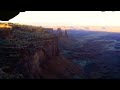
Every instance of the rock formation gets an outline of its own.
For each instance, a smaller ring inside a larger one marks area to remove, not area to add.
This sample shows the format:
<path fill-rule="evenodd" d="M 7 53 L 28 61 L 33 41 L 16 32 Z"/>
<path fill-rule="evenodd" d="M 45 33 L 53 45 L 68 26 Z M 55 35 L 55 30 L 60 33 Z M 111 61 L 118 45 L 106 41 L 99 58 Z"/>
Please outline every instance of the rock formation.
<path fill-rule="evenodd" d="M 57 32 L 59 38 L 63 36 L 63 33 L 60 27 L 59 29 L 58 27 Z"/>
<path fill-rule="evenodd" d="M 23 26 L 24 27 L 15 25 L 11 30 L 9 29 L 1 30 L 0 37 L 4 42 L 3 42 L 3 46 L 1 43 L 0 47 L 1 55 L 3 55 L 3 59 L 1 56 L 0 59 L 7 60 L 8 55 L 9 57 L 9 58 L 13 59 L 13 57 L 17 58 L 18 65 L 16 71 L 19 71 L 20 74 L 21 72 L 24 76 L 32 78 L 39 78 L 39 74 L 41 65 L 45 63 L 48 59 L 49 60 L 55 56 L 57 56 L 58 52 L 57 37 L 50 33 L 51 32 L 46 32 L 43 30 L 35 30 L 40 28 L 35 27 Z M 9 37 L 12 35 L 16 36 L 13 38 Z M 6 49 L 9 52 L 3 52 Z M 34 30 L 36 31 L 31 31 L 31 29 Z M 23 68 L 18 68 L 18 66 L 21 67 Z M 23 71 L 19 70 L 22 69 L 23 69 Z M 1 51 L 2 49 L 3 51 Z"/>
<path fill-rule="evenodd" d="M 23 78 L 33 79 L 46 78 L 62 78 L 73 77 L 75 73 L 78 74 L 80 74 L 80 67 L 77 66 L 77 67 L 72 64 L 69 60 L 63 59 L 61 55 L 59 54 L 58 39 L 60 37 L 58 37 L 53 34 L 52 34 L 49 32 L 44 31 L 42 27 L 42 30 L 38 28 L 40 30 L 35 30 L 38 27 L 24 26 L 23 27 L 18 25 L 17 26 L 15 25 L 12 29 L 12 33 L 14 36 L 13 38 L 3 39 L 1 39 L 0 50 L 0 68 L 7 66 L 11 69 L 12 72 L 23 75 Z M 62 36 L 62 31 L 59 27 L 58 32 L 59 30 L 59 36 Z M 36 31 L 31 31 L 31 28 L 33 29 Z M 67 67 L 70 70 L 66 70 L 66 69 Z M 73 71 L 70 71 L 71 68 Z M 69 65 L 71 67 L 69 68 Z M 7 53 L 6 51 L 7 49 Z M 70 74 L 71 73 L 73 74 Z"/>
<path fill-rule="evenodd" d="M 66 29 L 65 32 L 65 37 L 68 38 L 68 34 Z"/>

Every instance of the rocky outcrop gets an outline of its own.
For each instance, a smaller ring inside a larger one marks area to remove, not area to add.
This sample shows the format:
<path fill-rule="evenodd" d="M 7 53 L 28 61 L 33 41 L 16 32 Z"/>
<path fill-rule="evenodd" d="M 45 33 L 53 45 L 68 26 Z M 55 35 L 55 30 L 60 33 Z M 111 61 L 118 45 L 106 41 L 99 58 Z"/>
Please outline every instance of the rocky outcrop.
<path fill-rule="evenodd" d="M 57 34 L 59 38 L 63 36 L 63 32 L 62 32 L 61 28 L 58 28 L 57 30 Z"/>
<path fill-rule="evenodd" d="M 36 27 L 35 28 L 33 27 L 30 28 L 29 26 L 18 26 L 13 28 L 12 34 L 14 35 L 14 38 L 2 39 L 0 43 L 1 43 L 0 48 L 0 68 L 4 67 L 5 66 L 9 66 L 12 73 L 22 74 L 24 79 L 38 79 L 43 78 L 41 79 L 52 78 L 50 79 L 55 78 L 57 79 L 62 78 L 73 78 L 75 74 L 76 75 L 80 75 L 80 71 L 82 72 L 81 68 L 78 66 L 71 63 L 73 62 L 71 62 L 60 55 L 59 51 L 59 47 L 58 43 L 59 37 L 58 37 L 52 33 L 48 32 L 45 32 L 47 31 L 40 28 Z M 62 36 L 62 30 L 60 29 L 57 30 L 61 33 L 59 33 L 59 36 Z M 35 30 L 36 29 L 36 28 L 40 29 L 38 30 Z M 7 51 L 7 52 L 4 51 L 8 50 Z M 34 31 L 30 31 L 33 30 L 34 30 Z M 67 33 L 66 34 L 67 36 Z"/>
<path fill-rule="evenodd" d="M 59 38 L 68 38 L 68 34 L 67 30 L 63 30 L 60 28 L 58 28 L 56 32 L 56 34 L 58 37 Z"/>
<path fill-rule="evenodd" d="M 68 38 L 68 34 L 66 29 L 65 31 L 65 35 L 63 35 L 67 38 Z"/>
<path fill-rule="evenodd" d="M 10 30 L 7 29 L 3 30 L 2 28 L 0 35 L 0 68 L 6 66 L 13 67 L 16 73 L 22 73 L 25 78 L 40 78 L 40 76 L 39 74 L 41 65 L 45 63 L 48 59 L 49 60 L 55 56 L 57 56 L 59 51 L 58 52 L 57 37 L 52 34 L 49 32 L 44 31 L 42 27 L 35 27 L 27 26 L 11 25 L 14 27 Z M 15 37 L 10 37 L 13 36 Z M 7 49 L 7 53 L 6 51 Z M 2 65 L 4 66 L 1 66 Z"/>

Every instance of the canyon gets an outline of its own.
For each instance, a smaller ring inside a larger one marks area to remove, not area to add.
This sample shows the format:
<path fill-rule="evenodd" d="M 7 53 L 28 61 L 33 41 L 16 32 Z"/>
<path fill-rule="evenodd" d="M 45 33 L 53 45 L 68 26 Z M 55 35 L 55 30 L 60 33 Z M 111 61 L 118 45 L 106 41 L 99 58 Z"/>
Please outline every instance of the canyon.
<path fill-rule="evenodd" d="M 58 32 L 54 31 L 50 28 L 37 27 L 35 26 L 22 25 L 10 23 L 8 24 L 13 27 L 11 28 L 13 29 L 0 29 L 1 34 L 0 35 L 0 63 L 1 73 L 3 73 L 5 74 L 1 76 L 1 74 L 0 73 L 0 77 L 4 79 L 9 78 L 15 78 L 15 79 L 19 77 L 19 78 L 28 79 L 71 79 L 76 77 L 83 78 L 84 78 L 83 72 L 82 68 L 78 65 L 76 65 L 67 59 L 62 55 L 60 53 L 59 42 L 60 38 L 65 39 L 63 38 L 67 39 L 68 37 L 66 30 L 65 32 L 65 36 L 62 36 L 61 34 L 61 30 L 62 29 L 58 28 Z"/>

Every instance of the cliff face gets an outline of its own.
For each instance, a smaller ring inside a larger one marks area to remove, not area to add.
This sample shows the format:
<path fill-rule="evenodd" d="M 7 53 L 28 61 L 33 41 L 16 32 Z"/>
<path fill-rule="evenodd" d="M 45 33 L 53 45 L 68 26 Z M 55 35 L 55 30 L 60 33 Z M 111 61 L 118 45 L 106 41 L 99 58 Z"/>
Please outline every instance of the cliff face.
<path fill-rule="evenodd" d="M 59 55 L 59 52 L 57 43 L 56 39 L 52 39 L 48 40 L 41 43 L 45 43 L 41 46 L 36 48 L 31 46 L 30 47 L 30 48 L 34 49 L 32 48 L 36 49 L 34 51 L 30 51 L 30 50 L 29 48 L 27 49 L 21 50 L 21 57 L 22 57 L 19 63 L 19 64 L 21 68 L 21 65 L 25 71 L 19 72 L 21 73 L 25 76 L 27 76 L 24 78 L 40 78 L 42 72 L 41 71 L 41 66 L 44 64 L 46 64 L 46 62 Z M 18 71 L 21 69 L 20 67 L 19 69 Z"/>
<path fill-rule="evenodd" d="M 60 55 L 59 50 L 58 40 L 59 40 L 57 36 L 50 32 L 46 32 L 42 27 L 21 26 L 18 25 L 17 27 L 15 24 L 12 30 L 12 35 L 14 36 L 13 38 L 3 39 L 0 38 L 2 42 L 0 42 L 1 45 L 0 46 L 1 55 L 0 59 L 1 59 L 0 64 L 4 66 L 0 66 L 0 68 L 6 67 L 7 65 L 9 69 L 5 72 L 9 73 L 8 70 L 10 70 L 10 73 L 15 73 L 24 75 L 23 76 L 23 78 L 34 79 L 41 79 L 39 78 L 46 79 L 59 79 L 63 78 L 64 79 L 68 78 L 70 79 L 77 75 L 80 77 L 82 77 L 83 72 L 80 66 L 75 65 L 71 62 Z M 6 61 L 5 63 L 1 61 Z M 6 49 L 7 51 L 7 52 L 5 51 Z"/>

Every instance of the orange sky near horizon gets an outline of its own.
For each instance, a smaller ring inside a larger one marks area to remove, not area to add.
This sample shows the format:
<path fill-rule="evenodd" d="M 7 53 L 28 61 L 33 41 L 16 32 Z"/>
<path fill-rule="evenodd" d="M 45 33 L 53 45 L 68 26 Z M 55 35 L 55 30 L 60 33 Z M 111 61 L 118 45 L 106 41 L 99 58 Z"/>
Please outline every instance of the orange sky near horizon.
<path fill-rule="evenodd" d="M 71 29 L 73 29 L 80 30 L 80 29 L 92 31 L 99 31 L 112 32 L 120 32 L 120 26 L 103 26 L 105 27 L 101 26 L 72 26 L 74 27 L 70 26 L 45 26 L 48 28 L 52 28 L 56 30 L 58 28 L 60 28 L 64 30 Z"/>
<path fill-rule="evenodd" d="M 118 11 L 113 12 L 109 11 L 104 12 L 98 11 L 25 11 L 27 12 L 22 12 L 18 15 L 12 19 L 11 18 L 10 22 L 17 23 L 32 25 L 38 26 L 49 27 L 55 28 L 60 27 L 63 29 L 73 28 L 78 29 L 83 29 L 81 28 L 85 29 L 85 27 L 86 27 L 90 28 L 88 30 L 105 31 L 116 32 L 120 32 L 120 12 Z M 106 29 L 104 28 L 101 27 L 106 27 Z"/>

